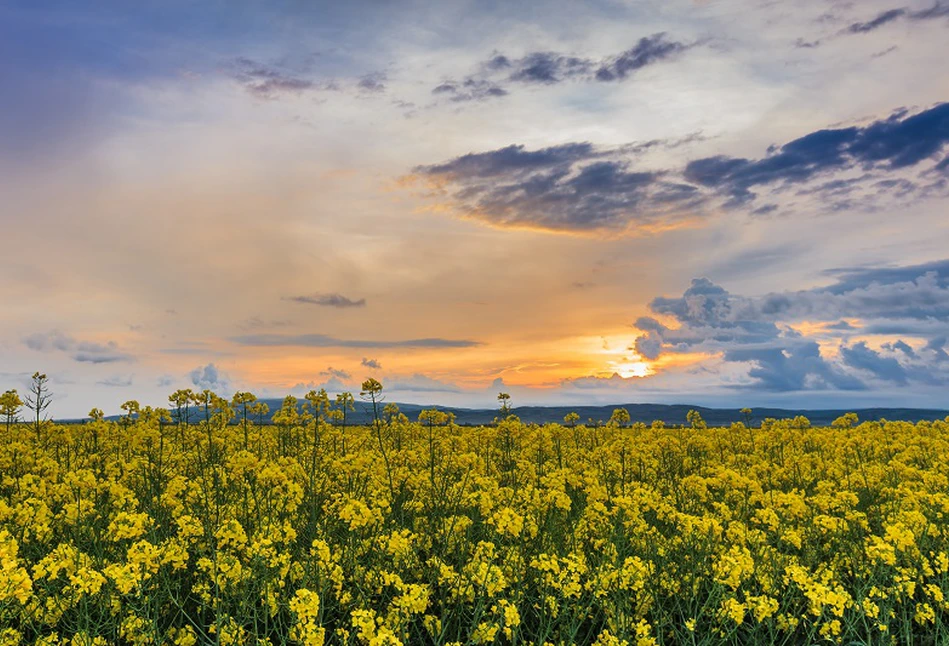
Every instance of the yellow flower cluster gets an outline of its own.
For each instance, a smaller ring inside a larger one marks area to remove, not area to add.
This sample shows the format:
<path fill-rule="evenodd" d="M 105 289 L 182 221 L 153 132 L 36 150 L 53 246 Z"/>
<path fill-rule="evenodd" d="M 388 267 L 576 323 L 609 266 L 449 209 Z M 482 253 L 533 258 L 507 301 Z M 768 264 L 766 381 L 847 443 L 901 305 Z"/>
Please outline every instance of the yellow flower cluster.
<path fill-rule="evenodd" d="M 805 418 L 711 429 L 693 414 L 692 427 L 524 424 L 511 415 L 492 427 L 461 428 L 445 416 L 427 415 L 417 424 L 391 410 L 370 426 L 355 426 L 341 414 L 326 419 L 325 407 L 302 415 L 288 404 L 271 427 L 233 419 L 225 402 L 208 394 L 198 422 L 173 424 L 156 415 L 75 425 L 48 425 L 41 438 L 16 425 L 0 431 L 0 645 L 99 646 L 106 644 L 245 645 L 551 644 L 621 645 L 775 643 L 949 643 L 949 422 L 857 422 L 851 417 L 832 427 L 812 427 Z"/>

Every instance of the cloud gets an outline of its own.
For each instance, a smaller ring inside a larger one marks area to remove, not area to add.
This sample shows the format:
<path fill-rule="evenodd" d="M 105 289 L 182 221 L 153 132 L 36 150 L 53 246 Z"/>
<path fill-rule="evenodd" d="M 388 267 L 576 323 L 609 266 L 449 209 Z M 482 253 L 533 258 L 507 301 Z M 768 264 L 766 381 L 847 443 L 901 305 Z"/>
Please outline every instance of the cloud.
<path fill-rule="evenodd" d="M 870 32 L 892 22 L 905 18 L 915 21 L 930 20 L 949 17 L 949 3 L 941 0 L 936 2 L 930 7 L 916 11 L 912 11 L 905 7 L 894 8 L 882 12 L 869 21 L 853 23 L 843 31 L 849 34 L 861 34 Z"/>
<path fill-rule="evenodd" d="M 251 346 L 276 347 L 308 347 L 319 348 L 334 347 L 368 349 L 393 348 L 464 348 L 480 346 L 480 342 L 469 340 L 456 340 L 437 338 L 428 338 L 388 341 L 341 339 L 326 335 L 318 334 L 287 335 L 275 334 L 258 334 L 231 337 L 231 341 L 240 345 Z"/>
<path fill-rule="evenodd" d="M 610 60 L 600 65 L 596 72 L 595 77 L 598 81 L 613 81 L 624 80 L 634 72 L 647 66 L 664 60 L 686 50 L 689 46 L 673 41 L 668 41 L 666 33 L 657 33 L 650 36 L 641 38 L 635 46 Z"/>
<path fill-rule="evenodd" d="M 483 101 L 488 99 L 506 96 L 509 92 L 496 83 L 485 79 L 466 78 L 463 82 L 444 81 L 432 90 L 432 94 L 450 96 L 450 100 L 454 102 Z"/>
<path fill-rule="evenodd" d="M 375 359 L 363 357 L 361 361 L 361 366 L 375 370 L 381 370 L 382 368 L 381 363 Z"/>
<path fill-rule="evenodd" d="M 799 343 L 792 343 L 782 348 L 739 348 L 726 351 L 724 355 L 725 361 L 751 362 L 755 365 L 749 371 L 749 376 L 755 380 L 754 388 L 782 392 L 792 391 L 833 389 L 844 390 L 862 390 L 866 388 L 862 381 L 841 371 L 821 355 L 819 345 L 814 341 Z"/>
<path fill-rule="evenodd" d="M 78 340 L 59 331 L 54 330 L 46 333 L 36 332 L 24 338 L 23 343 L 29 349 L 40 352 L 60 352 L 69 353 L 74 361 L 82 363 L 103 364 L 109 363 L 134 361 L 133 357 L 119 350 L 118 346 L 113 340 L 104 344 L 96 342 Z"/>
<path fill-rule="evenodd" d="M 352 377 L 351 373 L 340 369 L 335 369 L 330 367 L 318 373 L 320 376 L 333 377 L 342 380 L 350 380 Z"/>
<path fill-rule="evenodd" d="M 949 343 L 949 337 L 945 336 L 941 336 L 930 339 L 926 344 L 925 349 L 933 354 L 936 361 L 939 362 L 949 362 L 949 353 L 946 352 L 947 343 Z"/>
<path fill-rule="evenodd" d="M 656 297 L 649 305 L 654 314 L 673 319 L 677 326 L 669 326 L 652 317 L 642 317 L 633 324 L 642 332 L 634 347 L 644 358 L 655 360 L 665 353 L 701 353 L 719 355 L 725 363 L 738 362 L 749 364 L 750 388 L 779 392 L 802 390 L 860 390 L 868 388 L 867 380 L 899 386 L 915 383 L 949 383 L 949 372 L 941 368 L 945 339 L 949 331 L 949 260 L 912 266 L 875 268 L 843 268 L 826 273 L 835 280 L 829 285 L 806 290 L 772 293 L 752 298 L 734 294 L 705 278 L 696 278 L 681 297 Z M 910 335 L 925 342 L 919 352 L 900 338 L 874 349 L 864 339 L 848 344 L 844 339 L 855 334 Z M 794 323 L 822 323 L 811 338 L 794 330 Z M 836 338 L 837 359 L 823 353 L 818 338 L 833 349 Z M 859 330 L 844 320 L 844 316 L 859 319 L 864 323 Z"/>
<path fill-rule="evenodd" d="M 381 92 L 386 89 L 387 75 L 385 72 L 374 72 L 363 76 L 362 76 L 356 85 L 362 90 L 372 92 Z"/>
<path fill-rule="evenodd" d="M 232 77 L 243 86 L 245 90 L 257 98 L 266 99 L 275 99 L 283 95 L 298 95 L 306 91 L 336 89 L 335 83 L 319 83 L 275 66 L 269 66 L 245 57 L 239 57 L 231 63 L 232 71 Z"/>
<path fill-rule="evenodd" d="M 908 11 L 904 8 L 898 8 L 882 12 L 878 16 L 871 20 L 866 22 L 852 24 L 845 30 L 852 34 L 866 33 L 875 30 L 884 25 L 905 16 Z"/>
<path fill-rule="evenodd" d="M 827 330 L 841 331 L 850 331 L 858 329 L 847 321 L 843 320 L 834 323 L 830 323 L 824 326 Z"/>
<path fill-rule="evenodd" d="M 518 144 L 484 153 L 470 153 L 441 164 L 415 167 L 415 173 L 430 180 L 439 190 L 446 191 L 463 216 L 500 227 L 522 227 L 575 232 L 617 231 L 664 224 L 692 213 L 698 205 L 696 187 L 665 179 L 661 173 L 635 170 L 616 150 L 597 149 L 591 143 L 572 143 L 530 151 Z"/>
<path fill-rule="evenodd" d="M 897 340 L 896 342 L 883 344 L 882 347 L 887 350 L 902 352 L 906 356 L 914 359 L 918 356 L 913 348 L 902 340 Z"/>
<path fill-rule="evenodd" d="M 891 381 L 899 385 L 906 385 L 908 381 L 906 369 L 894 357 L 887 358 L 867 346 L 866 342 L 861 341 L 849 347 L 841 346 L 840 351 L 844 364 L 870 373 L 877 377 L 886 381 Z"/>
<path fill-rule="evenodd" d="M 533 52 L 515 60 L 501 54 L 496 54 L 481 66 L 487 70 L 507 73 L 508 81 L 529 84 L 554 84 L 573 79 L 604 82 L 623 81 L 642 68 L 660 62 L 686 50 L 692 46 L 668 39 L 666 32 L 659 32 L 642 38 L 632 47 L 618 54 L 598 59 L 593 59 L 552 52 Z"/>
<path fill-rule="evenodd" d="M 337 293 L 319 293 L 307 296 L 306 295 L 287 297 L 283 299 L 299 303 L 328 307 L 341 308 L 362 307 L 366 305 L 366 301 L 364 298 L 356 300 L 347 297 Z"/>
<path fill-rule="evenodd" d="M 553 52 L 533 52 L 507 65 L 514 69 L 508 77 L 510 81 L 531 84 L 535 83 L 546 84 L 555 84 L 576 76 L 588 76 L 593 64 L 590 60 L 572 56 L 567 56 Z"/>
<path fill-rule="evenodd" d="M 497 52 L 479 64 L 477 73 L 466 76 L 461 82 L 450 79 L 443 81 L 432 90 L 433 95 L 449 95 L 452 101 L 477 101 L 506 96 L 509 92 L 501 83 L 528 85 L 556 85 L 567 81 L 588 82 L 614 82 L 627 80 L 638 70 L 670 58 L 694 46 L 670 40 L 665 32 L 659 32 L 642 38 L 632 47 L 618 54 L 597 59 L 552 51 L 539 51 L 529 52 L 520 57 L 513 57 Z"/>
<path fill-rule="evenodd" d="M 422 374 L 417 373 L 407 377 L 394 377 L 389 381 L 385 385 L 386 390 L 393 392 L 441 392 L 458 393 L 463 392 L 461 388 L 453 384 L 435 379 Z"/>
<path fill-rule="evenodd" d="M 24 338 L 23 343 L 31 350 L 44 352 L 52 350 L 68 351 L 73 349 L 76 343 L 75 340 L 57 331 L 53 331 L 46 333 L 34 333 Z"/>
<path fill-rule="evenodd" d="M 115 354 L 100 354 L 84 352 L 80 352 L 74 355 L 73 354 L 73 359 L 78 362 L 97 364 L 112 363 L 117 362 L 130 361 L 131 359 L 125 355 Z"/>
<path fill-rule="evenodd" d="M 297 383 L 289 389 L 291 394 L 302 396 L 311 391 L 318 391 L 322 388 L 330 394 L 345 392 L 352 392 L 354 389 L 353 385 L 347 384 L 338 377 L 333 376 L 321 382 L 311 381 L 306 383 L 302 382 Z"/>
<path fill-rule="evenodd" d="M 215 364 L 211 363 L 204 366 L 200 366 L 191 371 L 189 375 L 192 384 L 201 390 L 210 390 L 220 394 L 226 393 L 230 388 L 230 380 L 226 375 L 221 372 Z"/>
<path fill-rule="evenodd" d="M 931 7 L 911 13 L 909 17 L 915 20 L 928 20 L 949 17 L 949 3 L 944 0 L 937 0 Z"/>
<path fill-rule="evenodd" d="M 133 377 L 131 376 L 123 377 L 125 376 L 113 376 L 103 380 L 97 381 L 97 385 L 109 387 L 123 388 L 133 386 Z"/>
<path fill-rule="evenodd" d="M 949 141 L 949 103 L 943 103 L 910 116 L 905 110 L 897 111 L 887 118 L 876 121 L 866 126 L 818 130 L 779 147 L 772 147 L 768 156 L 758 159 L 737 158 L 721 155 L 694 160 L 688 163 L 683 172 L 684 179 L 694 184 L 715 189 L 732 197 L 732 203 L 743 203 L 756 197 L 750 189 L 760 186 L 779 183 L 789 184 L 802 183 L 823 174 L 857 168 L 867 171 L 879 169 L 896 170 L 912 166 L 935 156 Z M 843 185 L 823 186 L 822 193 L 839 191 Z M 866 178 L 852 180 L 853 184 L 866 184 Z"/>
<path fill-rule="evenodd" d="M 242 329 L 263 329 L 277 327 L 285 327 L 290 325 L 291 321 L 285 319 L 275 320 L 266 320 L 258 316 L 253 316 L 243 321 L 239 326 Z"/>
<path fill-rule="evenodd" d="M 873 32 L 889 24 L 904 20 L 917 22 L 949 17 L 949 4 L 942 0 L 938 0 L 932 6 L 921 10 L 913 11 L 906 7 L 898 7 L 882 11 L 873 18 L 866 21 L 852 23 L 837 33 L 824 38 L 809 40 L 802 38 L 797 39 L 795 46 L 799 48 L 816 48 L 828 41 L 838 37 L 857 36 Z M 873 54 L 872 58 L 877 58 L 896 49 L 895 45 L 880 52 Z"/>
<path fill-rule="evenodd" d="M 785 144 L 770 147 L 765 157 L 754 159 L 717 155 L 691 160 L 679 170 L 638 170 L 634 164 L 639 152 L 660 143 L 634 144 L 612 148 L 597 147 L 584 141 L 531 150 L 516 144 L 485 152 L 469 153 L 442 163 L 414 167 L 414 178 L 426 180 L 433 199 L 446 200 L 456 214 L 497 227 L 541 229 L 556 232 L 638 232 L 670 229 L 704 216 L 711 204 L 721 201 L 728 208 L 748 206 L 753 214 L 764 215 L 778 208 L 770 203 L 754 209 L 757 191 L 779 192 L 795 185 L 800 196 L 815 196 L 819 208 L 834 210 L 851 206 L 861 199 L 872 209 L 888 194 L 904 203 L 916 196 L 925 196 L 941 184 L 920 184 L 898 174 L 935 157 L 949 144 L 949 103 L 943 103 L 913 114 L 904 109 L 867 125 L 817 130 Z M 859 177 L 832 178 L 835 173 L 858 170 Z M 670 147 L 676 142 L 661 142 Z"/>

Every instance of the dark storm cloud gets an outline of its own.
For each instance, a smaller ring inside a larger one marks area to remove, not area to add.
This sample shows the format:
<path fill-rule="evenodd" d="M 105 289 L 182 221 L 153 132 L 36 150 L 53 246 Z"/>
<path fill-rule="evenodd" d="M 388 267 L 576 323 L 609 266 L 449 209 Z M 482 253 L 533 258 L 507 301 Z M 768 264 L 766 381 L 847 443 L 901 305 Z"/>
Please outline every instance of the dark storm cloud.
<path fill-rule="evenodd" d="M 341 309 L 346 308 L 364 307 L 367 301 L 363 298 L 359 299 L 352 299 L 337 293 L 318 293 L 316 294 L 285 297 L 284 300 L 292 301 L 297 303 L 337 308 Z"/>
<path fill-rule="evenodd" d="M 231 341 L 240 345 L 251 346 L 280 347 L 310 347 L 317 348 L 334 347 L 368 349 L 401 348 L 465 348 L 479 346 L 480 342 L 469 340 L 457 340 L 437 338 L 429 338 L 389 341 L 341 339 L 326 335 L 318 334 L 286 335 L 274 334 L 231 336 Z"/>

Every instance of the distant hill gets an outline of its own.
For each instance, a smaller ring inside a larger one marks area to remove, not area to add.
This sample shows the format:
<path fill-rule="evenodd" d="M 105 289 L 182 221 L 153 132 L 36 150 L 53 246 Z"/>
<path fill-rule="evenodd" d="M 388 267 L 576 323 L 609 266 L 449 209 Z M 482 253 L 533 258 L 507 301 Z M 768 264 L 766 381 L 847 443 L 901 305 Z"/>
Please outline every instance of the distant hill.
<path fill-rule="evenodd" d="M 686 416 L 689 410 L 697 410 L 710 426 L 721 426 L 745 420 L 738 409 L 721 409 L 682 404 L 617 404 L 601 406 L 530 406 L 515 407 L 512 412 L 524 422 L 532 423 L 562 422 L 567 413 L 576 412 L 580 417 L 581 423 L 607 421 L 615 408 L 625 408 L 630 412 L 631 422 L 650 423 L 657 419 L 669 425 L 687 424 Z M 901 408 L 826 409 L 815 410 L 768 408 L 753 408 L 752 423 L 756 425 L 766 418 L 785 419 L 803 415 L 815 425 L 828 425 L 846 412 L 855 412 L 861 421 L 874 421 L 882 419 L 911 421 L 933 420 L 949 418 L 949 410 Z M 499 413 L 496 409 L 473 409 L 437 406 L 439 410 L 455 413 L 457 424 L 466 425 L 479 425 L 492 423 Z M 355 405 L 356 411 L 349 413 L 349 420 L 356 425 L 371 420 L 371 409 L 369 403 L 357 401 Z M 411 420 L 416 420 L 420 411 L 433 406 L 398 403 L 399 409 Z M 264 399 L 271 411 L 264 419 L 269 422 L 273 414 L 282 404 L 282 399 Z M 193 409 L 192 414 L 194 421 L 198 418 Z"/>

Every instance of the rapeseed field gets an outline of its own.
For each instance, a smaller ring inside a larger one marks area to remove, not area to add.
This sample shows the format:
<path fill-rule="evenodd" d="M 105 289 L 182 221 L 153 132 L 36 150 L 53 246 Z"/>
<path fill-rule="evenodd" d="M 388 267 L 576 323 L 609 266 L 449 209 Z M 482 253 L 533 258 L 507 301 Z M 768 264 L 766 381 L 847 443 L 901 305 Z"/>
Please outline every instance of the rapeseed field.
<path fill-rule="evenodd" d="M 370 420 L 352 420 L 351 399 L 331 403 L 324 393 L 311 393 L 300 409 L 291 397 L 268 425 L 256 424 L 254 397 L 239 393 L 230 403 L 208 392 L 179 397 L 172 413 L 128 404 L 125 418 L 74 424 L 8 424 L 0 432 L 0 645 L 297 644 L 596 644 L 600 646 L 671 644 L 949 644 L 949 422 L 862 422 L 849 415 L 821 429 L 801 418 L 709 429 L 697 414 L 688 427 L 626 425 L 622 414 L 605 424 L 524 424 L 506 410 L 494 427 L 462 428 L 434 409 L 413 420 L 380 403 L 381 388 L 369 383 L 375 414 Z"/>

